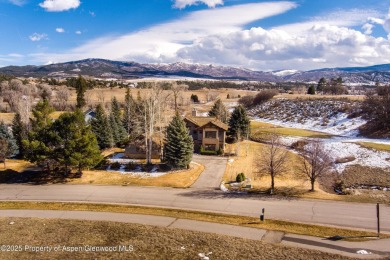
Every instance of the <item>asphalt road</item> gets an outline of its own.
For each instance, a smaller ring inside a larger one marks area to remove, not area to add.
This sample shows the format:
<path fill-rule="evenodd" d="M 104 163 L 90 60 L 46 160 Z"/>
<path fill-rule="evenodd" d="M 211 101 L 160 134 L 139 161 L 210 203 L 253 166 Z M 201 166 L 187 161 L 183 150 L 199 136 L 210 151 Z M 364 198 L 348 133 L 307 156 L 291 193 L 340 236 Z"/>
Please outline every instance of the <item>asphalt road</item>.
<path fill-rule="evenodd" d="M 32 185 L 2 184 L 0 188 L 0 200 L 24 200 L 57 201 L 92 202 L 113 203 L 118 203 L 187 209 L 252 216 L 259 216 L 261 209 L 265 207 L 265 214 L 266 218 L 278 219 L 299 222 L 376 230 L 376 205 L 372 204 L 349 203 L 330 201 L 287 199 L 263 198 L 241 194 L 233 195 L 214 190 L 200 189 L 185 189 L 141 187 L 107 186 L 81 185 L 69 185 L 63 184 L 38 186 Z M 381 204 L 381 230 L 390 232 L 390 206 Z"/>

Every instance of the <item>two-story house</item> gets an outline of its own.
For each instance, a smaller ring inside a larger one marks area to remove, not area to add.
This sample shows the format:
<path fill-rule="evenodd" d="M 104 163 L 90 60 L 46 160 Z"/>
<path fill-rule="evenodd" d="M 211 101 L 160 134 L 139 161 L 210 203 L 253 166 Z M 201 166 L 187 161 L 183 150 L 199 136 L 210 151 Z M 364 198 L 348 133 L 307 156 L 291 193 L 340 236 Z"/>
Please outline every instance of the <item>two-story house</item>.
<path fill-rule="evenodd" d="M 194 151 L 199 153 L 202 145 L 206 151 L 217 151 L 221 148 L 223 151 L 225 147 L 226 132 L 228 129 L 228 125 L 227 125 L 214 117 L 205 117 L 197 116 L 197 111 L 193 109 L 191 116 L 186 116 L 184 119 L 186 125 L 189 130 L 189 134 L 193 137 L 194 143 Z"/>

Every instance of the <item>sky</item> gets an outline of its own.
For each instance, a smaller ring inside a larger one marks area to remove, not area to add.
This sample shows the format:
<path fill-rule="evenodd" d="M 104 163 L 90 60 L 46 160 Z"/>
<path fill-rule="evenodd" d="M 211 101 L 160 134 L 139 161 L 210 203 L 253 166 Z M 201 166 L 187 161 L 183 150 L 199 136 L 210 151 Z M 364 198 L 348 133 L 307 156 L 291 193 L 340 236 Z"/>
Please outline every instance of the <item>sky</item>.
<path fill-rule="evenodd" d="M 173 63 L 178 62 L 222 65 L 266 71 L 277 70 L 307 70 L 321 68 L 365 66 L 390 63 L 390 0 L 306 0 L 284 1 L 227 0 L 22 0 L 0 0 L 0 67 L 11 65 L 40 65 L 92 58 L 98 58 L 145 63 Z"/>

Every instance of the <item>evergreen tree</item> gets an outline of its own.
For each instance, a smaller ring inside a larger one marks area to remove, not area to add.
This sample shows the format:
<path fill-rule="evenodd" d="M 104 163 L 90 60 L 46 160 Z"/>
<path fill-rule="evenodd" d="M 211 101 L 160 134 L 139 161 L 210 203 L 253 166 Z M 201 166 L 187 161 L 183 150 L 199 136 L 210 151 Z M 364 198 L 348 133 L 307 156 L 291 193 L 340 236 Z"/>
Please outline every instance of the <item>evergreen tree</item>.
<path fill-rule="evenodd" d="M 316 93 L 315 87 L 316 86 L 312 85 L 308 88 L 308 94 L 311 95 L 315 95 Z"/>
<path fill-rule="evenodd" d="M 12 132 L 17 144 L 19 148 L 19 156 L 22 157 L 24 156 L 25 150 L 23 144 L 23 140 L 26 140 L 28 136 L 27 131 L 27 126 L 22 122 L 21 117 L 19 113 L 17 113 L 14 118 L 12 122 Z"/>
<path fill-rule="evenodd" d="M 52 165 L 52 159 L 54 144 L 56 137 L 55 133 L 53 133 L 51 128 L 52 120 L 49 116 L 54 110 L 49 103 L 47 99 L 43 101 L 38 103 L 31 113 L 33 113 L 32 128 L 28 135 L 28 139 L 22 141 L 23 146 L 25 149 L 25 158 L 32 162 L 40 164 L 45 164 L 48 170 L 50 170 Z"/>
<path fill-rule="evenodd" d="M 192 159 L 193 151 L 193 141 L 192 137 L 188 134 L 188 130 L 186 127 L 185 123 L 177 112 L 175 116 L 172 120 L 167 129 L 167 134 L 165 148 L 164 159 L 168 164 L 174 168 L 182 169 L 188 167 Z"/>
<path fill-rule="evenodd" d="M 319 92 L 323 92 L 326 88 L 328 84 L 325 78 L 323 76 L 319 81 L 317 87 L 317 91 Z"/>
<path fill-rule="evenodd" d="M 197 103 L 199 103 L 199 99 L 197 95 L 193 94 L 192 94 L 190 98 L 192 102 Z"/>
<path fill-rule="evenodd" d="M 17 154 L 18 152 L 18 147 L 17 143 L 12 134 L 13 133 L 9 131 L 7 126 L 1 121 L 0 124 L 0 139 L 2 139 L 6 141 L 7 143 L 7 151 L 5 154 L 6 156 L 4 157 L 11 157 Z"/>
<path fill-rule="evenodd" d="M 85 98 L 84 96 L 87 89 L 87 83 L 85 79 L 80 75 L 79 75 L 78 79 L 74 82 L 77 95 L 77 102 L 76 106 L 77 108 L 81 108 L 85 106 L 86 104 Z"/>
<path fill-rule="evenodd" d="M 112 100 L 111 106 L 110 121 L 111 126 L 112 126 L 114 142 L 118 145 L 119 145 L 125 142 L 127 138 L 127 135 L 125 127 L 124 128 L 121 114 L 120 105 L 115 96 Z"/>
<path fill-rule="evenodd" d="M 228 121 L 228 112 L 222 101 L 219 98 L 214 104 L 210 111 L 209 110 L 208 116 L 213 117 L 215 117 L 221 121 L 225 123 L 229 122 Z"/>
<path fill-rule="evenodd" d="M 231 115 L 229 122 L 229 129 L 228 131 L 229 135 L 238 140 L 249 135 L 249 129 L 250 121 L 247 115 L 245 108 L 241 105 L 238 105 L 234 110 Z"/>
<path fill-rule="evenodd" d="M 131 135 L 132 132 L 134 127 L 135 121 L 134 123 L 136 115 L 135 114 L 135 105 L 136 107 L 135 101 L 132 96 L 130 90 L 130 88 L 127 88 L 125 97 L 124 112 L 123 120 L 123 124 L 126 130 L 128 135 Z"/>
<path fill-rule="evenodd" d="M 109 148 L 113 146 L 114 142 L 113 137 L 111 125 L 103 108 L 101 104 L 100 104 L 96 107 L 95 116 L 91 122 L 91 127 L 93 132 L 96 136 L 97 141 L 100 148 L 101 149 Z"/>
<path fill-rule="evenodd" d="M 60 116 L 60 117 L 53 125 L 53 129 L 57 134 L 59 138 L 57 140 L 58 142 L 54 153 L 56 156 L 56 160 L 67 169 L 69 165 L 77 167 L 80 174 L 83 168 L 97 165 L 102 159 L 96 137 L 89 126 L 85 123 L 84 116 L 80 110 L 77 110 L 73 113 L 66 113 Z"/>

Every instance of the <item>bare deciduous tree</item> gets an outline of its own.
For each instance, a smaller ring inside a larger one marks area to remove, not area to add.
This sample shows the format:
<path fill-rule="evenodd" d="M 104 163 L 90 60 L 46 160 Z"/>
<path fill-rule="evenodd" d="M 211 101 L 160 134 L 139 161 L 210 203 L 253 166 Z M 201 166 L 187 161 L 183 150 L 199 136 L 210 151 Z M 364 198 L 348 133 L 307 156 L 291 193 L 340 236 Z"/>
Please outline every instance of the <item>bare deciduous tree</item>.
<path fill-rule="evenodd" d="M 170 88 L 172 92 L 174 100 L 175 111 L 177 111 L 178 105 L 178 100 L 182 93 L 183 92 L 188 89 L 188 86 L 183 84 L 178 85 L 176 82 L 174 82 L 171 84 L 171 88 Z"/>
<path fill-rule="evenodd" d="M 8 155 L 8 143 L 6 139 L 0 138 L 0 163 L 2 163 L 4 164 L 4 168 L 6 168 L 6 159 Z"/>
<path fill-rule="evenodd" d="M 67 106 L 67 102 L 68 102 L 70 96 L 70 92 L 66 86 L 60 86 L 57 88 L 56 95 L 56 101 L 61 111 L 65 111 Z"/>
<path fill-rule="evenodd" d="M 284 174 L 287 170 L 287 163 L 288 151 L 282 147 L 281 140 L 280 142 L 280 137 L 277 133 L 273 132 L 274 133 L 269 134 L 267 140 L 267 146 L 262 149 L 259 162 L 260 173 L 270 176 L 271 182 L 270 194 L 273 194 L 275 186 L 275 177 Z"/>
<path fill-rule="evenodd" d="M 333 164 L 331 159 L 328 154 L 325 150 L 323 144 L 318 138 L 314 140 L 310 140 L 307 145 L 306 145 L 301 153 L 301 157 L 300 162 L 301 160 L 300 168 L 301 172 L 306 175 L 309 180 L 311 184 L 311 192 L 315 191 L 315 183 L 318 178 L 323 175 L 330 171 Z"/>

